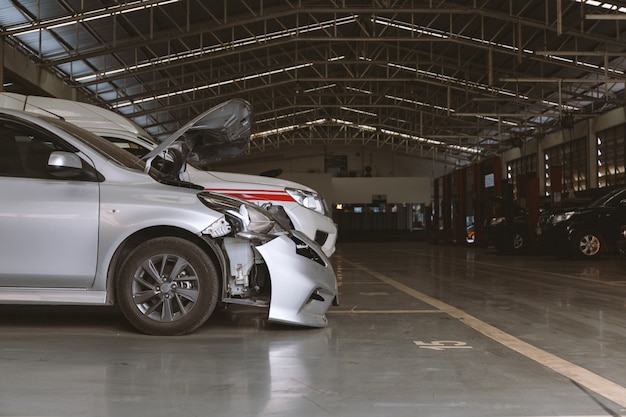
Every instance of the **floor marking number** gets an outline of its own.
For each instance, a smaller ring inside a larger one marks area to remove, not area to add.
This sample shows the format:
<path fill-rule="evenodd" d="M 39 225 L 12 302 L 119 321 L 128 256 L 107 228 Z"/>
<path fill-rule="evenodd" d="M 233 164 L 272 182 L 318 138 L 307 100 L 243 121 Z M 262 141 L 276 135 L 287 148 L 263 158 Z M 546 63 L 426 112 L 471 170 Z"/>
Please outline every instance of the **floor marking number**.
<path fill-rule="evenodd" d="M 422 349 L 428 349 L 442 351 L 440 350 L 453 349 L 470 349 L 474 347 L 467 345 L 467 343 L 459 341 L 449 341 L 443 340 L 441 341 L 434 341 L 430 342 L 414 341 L 414 343 Z"/>

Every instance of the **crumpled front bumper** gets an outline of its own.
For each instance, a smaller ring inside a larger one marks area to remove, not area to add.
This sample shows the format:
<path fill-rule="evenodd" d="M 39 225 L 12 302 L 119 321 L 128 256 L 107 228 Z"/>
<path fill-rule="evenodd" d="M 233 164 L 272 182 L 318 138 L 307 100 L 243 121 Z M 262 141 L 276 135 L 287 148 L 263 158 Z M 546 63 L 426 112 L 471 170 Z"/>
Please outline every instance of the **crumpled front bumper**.
<path fill-rule="evenodd" d="M 292 236 L 281 236 L 256 248 L 263 258 L 269 270 L 271 283 L 271 296 L 268 320 L 283 323 L 315 327 L 325 327 L 327 323 L 326 312 L 336 298 L 338 293 L 335 273 L 328 259 L 319 246 L 312 241 L 302 233 L 294 230 Z"/>

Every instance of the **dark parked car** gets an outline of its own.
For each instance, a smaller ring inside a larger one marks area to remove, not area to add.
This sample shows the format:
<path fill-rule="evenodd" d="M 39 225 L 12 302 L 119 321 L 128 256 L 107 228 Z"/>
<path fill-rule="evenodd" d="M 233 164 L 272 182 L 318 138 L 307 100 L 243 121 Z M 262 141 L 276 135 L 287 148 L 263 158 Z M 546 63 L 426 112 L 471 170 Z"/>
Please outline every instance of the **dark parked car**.
<path fill-rule="evenodd" d="M 542 247 L 546 248 L 556 254 L 563 256 L 572 256 L 592 258 L 604 253 L 617 250 L 620 229 L 626 222 L 626 188 L 619 188 L 608 193 L 586 206 L 543 213 L 540 217 L 537 230 Z"/>
<path fill-rule="evenodd" d="M 526 211 L 522 209 L 521 213 L 512 218 L 511 226 L 508 225 L 507 217 L 493 217 L 487 227 L 487 231 L 490 242 L 500 251 L 511 250 L 516 251 L 520 251 L 527 248 L 528 244 L 529 234 L 528 215 Z"/>

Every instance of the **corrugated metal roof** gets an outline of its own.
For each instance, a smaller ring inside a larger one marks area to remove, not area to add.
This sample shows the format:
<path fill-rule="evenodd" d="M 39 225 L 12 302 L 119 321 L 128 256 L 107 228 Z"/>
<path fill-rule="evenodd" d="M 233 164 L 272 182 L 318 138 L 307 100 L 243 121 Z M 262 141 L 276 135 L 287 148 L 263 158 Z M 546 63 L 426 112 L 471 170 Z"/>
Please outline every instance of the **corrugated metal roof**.
<path fill-rule="evenodd" d="M 166 134 L 199 112 L 231 97 L 244 97 L 253 103 L 257 120 L 254 131 L 277 146 L 281 143 L 342 143 L 374 137 L 396 144 L 405 143 L 416 149 L 441 149 L 463 162 L 510 147 L 511 138 L 529 140 L 559 127 L 563 114 L 581 119 L 624 104 L 626 4 L 620 0 L 607 4 L 570 0 L 558 2 L 485 0 L 480 2 L 401 0 L 395 2 L 362 0 L 281 2 L 277 0 L 212 2 L 198 0 L 60 1 L 17 0 L 0 6 L 0 27 L 7 41 L 30 53 L 37 64 L 49 69 L 99 103 L 129 116 L 155 135 Z"/>

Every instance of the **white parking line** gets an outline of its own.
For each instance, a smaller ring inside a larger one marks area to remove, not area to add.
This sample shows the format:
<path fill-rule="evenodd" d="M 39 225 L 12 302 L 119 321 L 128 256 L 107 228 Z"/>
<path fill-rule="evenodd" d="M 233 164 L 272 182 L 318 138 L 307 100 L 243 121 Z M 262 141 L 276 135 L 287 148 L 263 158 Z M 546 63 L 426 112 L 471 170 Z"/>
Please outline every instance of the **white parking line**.
<path fill-rule="evenodd" d="M 547 367 L 578 384 L 608 399 L 621 406 L 626 408 L 626 388 L 619 385 L 588 370 L 523 341 L 460 310 L 441 301 L 413 289 L 378 272 L 350 261 L 344 259 L 345 262 L 375 277 L 401 291 L 446 313 L 482 334 L 540 364 Z"/>

